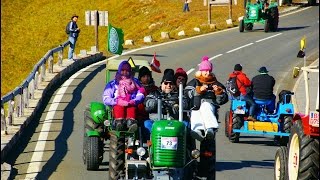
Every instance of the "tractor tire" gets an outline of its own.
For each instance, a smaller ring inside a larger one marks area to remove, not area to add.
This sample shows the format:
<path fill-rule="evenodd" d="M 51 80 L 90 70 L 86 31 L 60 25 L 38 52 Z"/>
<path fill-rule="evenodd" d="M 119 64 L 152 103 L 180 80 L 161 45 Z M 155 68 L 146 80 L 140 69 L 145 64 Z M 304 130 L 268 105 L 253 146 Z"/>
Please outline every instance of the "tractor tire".
<path fill-rule="evenodd" d="M 287 178 L 287 156 L 288 151 L 287 147 L 283 146 L 280 146 L 280 148 L 278 148 L 275 155 L 274 168 L 274 179 L 277 180 L 286 180 Z"/>
<path fill-rule="evenodd" d="M 245 30 L 247 31 L 251 31 L 253 28 L 253 24 L 251 23 L 249 23 L 245 25 Z"/>
<path fill-rule="evenodd" d="M 216 136 L 215 136 L 213 141 L 211 140 L 206 139 L 201 142 L 200 147 L 200 161 L 198 165 L 198 176 L 200 177 L 204 177 L 208 180 L 215 180 L 216 178 Z M 212 153 L 211 154 L 211 155 L 208 154 Z"/>
<path fill-rule="evenodd" d="M 270 24 L 269 20 L 267 19 L 265 19 L 264 30 L 265 32 L 269 32 Z"/>
<path fill-rule="evenodd" d="M 109 164 L 109 179 L 112 180 L 117 180 L 123 178 L 124 178 L 125 174 L 124 170 L 125 168 L 125 137 L 123 136 L 117 137 L 115 133 L 114 132 L 110 132 L 110 141 Z"/>
<path fill-rule="evenodd" d="M 245 24 L 244 26 L 244 20 L 242 20 L 244 19 L 240 20 L 239 27 L 239 32 L 244 32 L 244 28 Z"/>
<path fill-rule="evenodd" d="M 297 120 L 293 125 L 291 129 L 290 140 L 288 144 L 288 171 L 289 179 L 310 180 L 314 180 L 319 179 L 319 137 L 311 137 L 305 134 L 304 135 L 303 125 L 301 120 Z"/>
<path fill-rule="evenodd" d="M 225 114 L 225 136 L 228 137 L 229 137 L 228 128 L 230 115 L 230 111 L 227 111 Z"/>
<path fill-rule="evenodd" d="M 274 7 L 270 9 L 270 30 L 274 32 L 276 32 L 278 28 L 279 18 L 279 12 L 277 7 Z"/>
<path fill-rule="evenodd" d="M 99 137 L 87 137 L 86 146 L 86 162 L 87 170 L 98 170 L 99 166 Z"/>
<path fill-rule="evenodd" d="M 242 126 L 242 117 L 236 114 L 233 114 L 232 129 L 240 129 Z M 240 133 L 236 133 L 232 132 L 229 135 L 229 141 L 233 143 L 238 143 L 239 141 Z"/>
<path fill-rule="evenodd" d="M 317 4 L 316 1 L 317 0 L 308 0 L 308 5 L 311 6 L 315 6 Z"/>
<path fill-rule="evenodd" d="M 291 116 L 284 116 L 284 118 L 283 131 L 287 133 L 291 133 L 290 132 L 292 125 L 293 121 L 293 117 Z"/>

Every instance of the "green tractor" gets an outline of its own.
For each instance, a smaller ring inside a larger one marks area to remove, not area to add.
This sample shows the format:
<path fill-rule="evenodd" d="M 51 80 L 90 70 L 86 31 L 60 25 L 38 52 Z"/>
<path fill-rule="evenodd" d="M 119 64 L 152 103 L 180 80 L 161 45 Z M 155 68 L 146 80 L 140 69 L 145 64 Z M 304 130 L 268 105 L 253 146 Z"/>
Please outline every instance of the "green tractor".
<path fill-rule="evenodd" d="M 240 20 L 239 29 L 240 32 L 244 32 L 244 30 L 248 31 L 252 30 L 255 23 L 265 24 L 264 25 L 264 31 L 266 32 L 273 31 L 273 32 L 277 31 L 278 27 L 279 19 L 279 15 L 278 6 L 277 2 L 273 2 L 269 3 L 262 0 L 257 0 L 257 2 L 253 3 L 249 0 L 245 2 L 245 10 L 246 8 L 245 14 L 242 20 Z"/>
<path fill-rule="evenodd" d="M 137 161 L 136 159 L 141 159 L 147 155 L 140 136 L 141 129 L 135 132 L 121 131 L 117 131 L 111 126 L 113 121 L 112 112 L 112 107 L 106 106 L 101 102 L 91 102 L 84 111 L 84 127 L 83 150 L 83 159 L 86 166 L 87 170 L 98 170 L 103 158 L 104 149 L 106 141 L 109 140 L 109 179 L 113 180 L 120 179 L 128 179 L 129 170 L 133 167 L 139 168 L 139 172 L 146 172 L 146 161 Z M 106 82 L 109 82 L 117 71 L 119 64 L 123 61 L 114 59 L 110 59 L 106 61 Z M 135 60 L 134 63 L 130 57 L 129 62 L 133 68 L 133 72 L 138 72 L 140 67 L 145 66 L 151 69 L 147 60 Z M 139 179 L 144 177 L 145 175 L 139 173 Z"/>

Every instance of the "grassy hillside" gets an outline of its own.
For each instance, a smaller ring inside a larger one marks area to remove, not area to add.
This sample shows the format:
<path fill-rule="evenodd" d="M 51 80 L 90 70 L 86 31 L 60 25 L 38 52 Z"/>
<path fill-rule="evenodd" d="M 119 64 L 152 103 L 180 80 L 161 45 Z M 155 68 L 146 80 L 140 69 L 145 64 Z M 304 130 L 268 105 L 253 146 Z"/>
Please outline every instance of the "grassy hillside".
<path fill-rule="evenodd" d="M 77 54 L 82 49 L 88 49 L 95 44 L 94 26 L 85 26 L 85 11 L 90 10 L 102 10 L 109 11 L 109 21 L 115 26 L 123 29 L 125 35 L 125 39 L 133 39 L 136 45 L 124 47 L 129 49 L 144 46 L 143 37 L 147 35 L 152 35 L 156 43 L 163 42 L 160 38 L 160 32 L 165 31 L 170 32 L 171 40 L 178 39 L 177 32 L 185 30 L 187 37 L 199 34 L 198 32 L 193 31 L 193 27 L 200 27 L 201 33 L 205 33 L 219 30 L 227 28 L 225 20 L 228 18 L 228 6 L 212 7 L 212 21 L 217 24 L 217 29 L 211 29 L 207 24 L 207 6 L 203 6 L 203 0 L 194 0 L 190 5 L 190 12 L 186 13 L 182 13 L 183 5 L 183 0 L 127 0 L 123 1 L 115 0 L 79 0 L 75 1 L 69 0 L 1 0 L 1 97 L 19 85 L 30 73 L 34 66 L 47 51 L 66 41 L 65 27 L 72 14 L 76 13 L 80 16 L 78 22 L 81 32 L 76 49 Z M 101 51 L 108 55 L 106 51 L 107 27 L 99 27 L 99 46 Z M 243 15 L 244 10 L 242 9 L 243 0 L 239 0 L 237 6 L 233 6 L 233 15 L 234 25 L 238 24 L 238 17 Z M 157 24 L 156 26 L 149 28 L 151 24 Z"/>

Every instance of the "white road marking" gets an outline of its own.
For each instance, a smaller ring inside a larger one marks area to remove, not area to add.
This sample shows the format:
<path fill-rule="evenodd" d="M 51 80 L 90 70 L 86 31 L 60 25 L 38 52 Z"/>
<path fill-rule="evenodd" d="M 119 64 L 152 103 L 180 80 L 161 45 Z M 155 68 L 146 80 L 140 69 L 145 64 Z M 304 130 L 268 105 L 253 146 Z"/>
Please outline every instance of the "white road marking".
<path fill-rule="evenodd" d="M 191 69 L 187 71 L 187 75 L 188 75 L 193 71 L 196 69 L 192 68 Z"/>
<path fill-rule="evenodd" d="M 283 33 L 278 33 L 280 34 L 276 34 L 272 36 L 270 36 L 266 38 L 255 41 L 256 42 L 260 42 L 274 37 L 281 35 Z"/>
<path fill-rule="evenodd" d="M 41 170 L 40 169 L 42 159 L 45 148 L 46 142 L 54 116 L 60 102 L 61 102 L 62 98 L 68 87 L 73 81 L 78 76 L 83 72 L 90 68 L 92 66 L 89 66 L 83 69 L 82 69 L 73 75 L 64 83 L 55 96 L 51 105 L 47 113 L 45 120 L 46 123 L 44 123 L 40 132 L 38 140 L 33 154 L 26 173 L 26 179 L 35 179 L 35 178 Z"/>
<path fill-rule="evenodd" d="M 219 54 L 217 55 L 210 58 L 209 57 L 209 61 L 210 61 L 214 59 L 223 55 L 224 54 Z"/>
<path fill-rule="evenodd" d="M 250 43 L 245 45 L 244 45 L 237 48 L 231 50 L 225 53 L 230 53 L 240 49 L 251 45 L 255 43 Z"/>
<path fill-rule="evenodd" d="M 300 12 L 301 11 L 306 10 L 312 7 L 305 7 L 307 8 L 303 8 L 299 10 L 295 10 L 292 12 L 282 15 L 278 16 L 281 17 L 288 16 L 289 15 Z"/>

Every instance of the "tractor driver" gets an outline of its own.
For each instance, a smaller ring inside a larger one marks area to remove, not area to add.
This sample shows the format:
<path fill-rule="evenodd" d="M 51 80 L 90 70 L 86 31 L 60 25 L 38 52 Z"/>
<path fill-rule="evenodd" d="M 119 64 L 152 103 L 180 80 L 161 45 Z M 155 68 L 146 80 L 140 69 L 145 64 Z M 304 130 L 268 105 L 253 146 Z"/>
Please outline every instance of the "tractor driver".
<path fill-rule="evenodd" d="M 268 73 L 268 72 L 267 68 L 263 66 L 264 67 L 260 67 L 258 71 L 261 74 L 254 76 L 251 82 L 251 88 L 253 92 L 253 99 L 262 100 L 271 100 L 271 102 L 268 106 L 267 104 L 267 109 L 268 113 L 273 113 L 275 109 L 275 103 L 276 97 L 273 93 L 273 88 L 275 84 L 275 79 L 271 76 Z"/>

